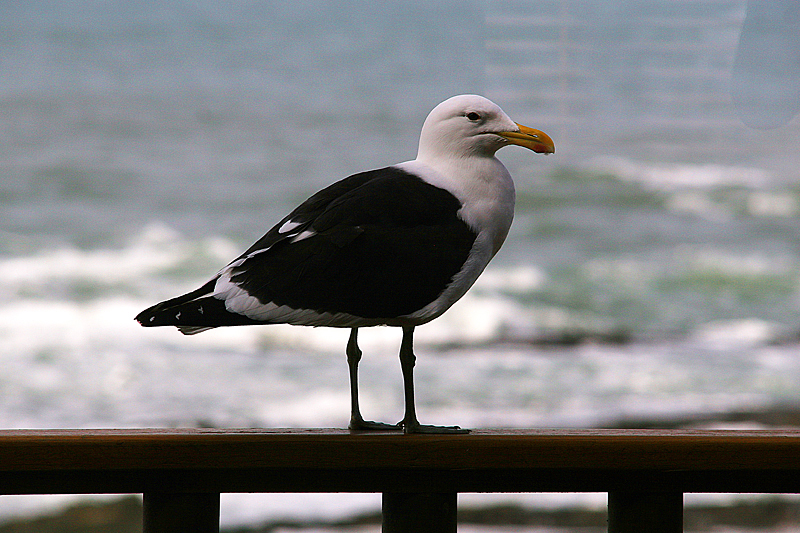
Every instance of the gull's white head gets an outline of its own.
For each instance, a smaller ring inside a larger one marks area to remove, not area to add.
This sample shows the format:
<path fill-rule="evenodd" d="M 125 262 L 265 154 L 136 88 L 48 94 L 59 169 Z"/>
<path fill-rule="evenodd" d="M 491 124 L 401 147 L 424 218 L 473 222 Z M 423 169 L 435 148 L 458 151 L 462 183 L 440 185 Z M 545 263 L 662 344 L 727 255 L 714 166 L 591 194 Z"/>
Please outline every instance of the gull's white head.
<path fill-rule="evenodd" d="M 478 95 L 461 95 L 452 97 L 438 105 L 431 111 L 424 122 L 420 136 L 418 159 L 438 158 L 493 157 L 496 151 L 506 145 L 514 144 L 528 148 L 539 153 L 553 153 L 555 150 L 553 140 L 545 133 L 516 123 L 507 116 L 499 106 L 486 98 Z"/>

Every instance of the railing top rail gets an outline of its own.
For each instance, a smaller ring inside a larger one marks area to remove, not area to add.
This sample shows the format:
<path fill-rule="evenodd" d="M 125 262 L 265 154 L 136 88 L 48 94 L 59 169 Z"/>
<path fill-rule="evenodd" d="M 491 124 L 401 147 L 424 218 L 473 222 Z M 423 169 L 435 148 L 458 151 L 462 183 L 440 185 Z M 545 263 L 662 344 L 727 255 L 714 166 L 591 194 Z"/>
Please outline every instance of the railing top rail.
<path fill-rule="evenodd" d="M 476 491 L 608 491 L 631 484 L 648 485 L 686 492 L 800 492 L 800 430 L 736 431 L 672 430 L 478 430 L 466 435 L 405 435 L 388 432 L 358 432 L 324 429 L 95 429 L 89 430 L 0 430 L 0 487 L 7 492 L 143 492 L 171 485 L 170 491 L 193 484 L 194 489 L 215 492 L 331 491 L 382 492 L 389 490 L 408 490 L 422 482 L 435 490 Z"/>
<path fill-rule="evenodd" d="M 800 468 L 800 430 L 709 431 L 703 430 L 504 429 L 498 430 L 476 430 L 466 435 L 403 435 L 396 432 L 360 432 L 330 429 L 188 429 L 0 430 L 0 470 L 105 469 L 196 468 L 200 459 L 211 468 L 307 467 L 350 468 L 461 468 L 480 469 L 513 468 L 702 469 L 707 470 Z"/>

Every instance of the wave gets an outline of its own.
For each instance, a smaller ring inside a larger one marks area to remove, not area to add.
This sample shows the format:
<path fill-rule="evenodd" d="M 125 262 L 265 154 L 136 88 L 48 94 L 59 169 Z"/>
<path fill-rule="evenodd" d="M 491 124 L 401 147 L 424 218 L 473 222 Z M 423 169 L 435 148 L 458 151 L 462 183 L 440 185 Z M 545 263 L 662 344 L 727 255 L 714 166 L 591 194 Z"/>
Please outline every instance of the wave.
<path fill-rule="evenodd" d="M 629 159 L 617 157 L 603 156 L 595 159 L 588 164 L 593 168 L 610 173 L 622 179 L 639 183 L 656 190 L 673 190 L 679 188 L 692 188 L 707 189 L 733 186 L 754 189 L 764 188 L 774 181 L 773 173 L 761 168 L 719 164 L 657 163 L 644 163 Z"/>
<path fill-rule="evenodd" d="M 483 346 L 501 343 L 574 343 L 588 340 L 617 342 L 680 335 L 698 339 L 713 338 L 718 324 L 767 323 L 755 337 L 766 343 L 792 338 L 791 324 L 782 318 L 780 307 L 769 313 L 769 307 L 779 301 L 790 301 L 799 290 L 800 265 L 794 258 L 754 254 L 737 255 L 723 250 L 678 248 L 669 256 L 626 255 L 594 258 L 573 267 L 556 269 L 530 264 L 492 264 L 469 293 L 442 317 L 419 329 L 418 342 L 434 347 Z M 239 251 L 237 244 L 224 237 L 191 240 L 165 226 L 154 223 L 121 247 L 85 249 L 65 247 L 0 259 L 0 293 L 5 299 L 0 311 L 0 330 L 4 333 L 5 345 L 16 350 L 78 350 L 88 346 L 113 345 L 122 341 L 134 344 L 150 343 L 173 347 L 187 341 L 171 329 L 139 331 L 132 319 L 138 311 L 158 301 L 192 289 L 202 283 Z M 241 350 L 269 346 L 291 346 L 332 352 L 341 350 L 343 333 L 335 330 L 272 326 L 261 328 L 229 328 L 198 336 L 192 345 L 210 349 L 227 346 Z M 364 332 L 364 346 L 385 348 L 397 341 L 379 329 L 377 333 Z M 728 307 L 742 303 L 738 313 L 725 317 Z"/>

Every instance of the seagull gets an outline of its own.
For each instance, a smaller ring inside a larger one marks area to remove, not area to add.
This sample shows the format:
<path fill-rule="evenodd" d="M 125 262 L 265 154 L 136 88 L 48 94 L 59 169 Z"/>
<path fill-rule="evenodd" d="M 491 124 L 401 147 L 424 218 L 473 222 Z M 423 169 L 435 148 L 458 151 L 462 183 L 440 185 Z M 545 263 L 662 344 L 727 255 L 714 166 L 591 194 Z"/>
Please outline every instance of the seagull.
<path fill-rule="evenodd" d="M 417 418 L 414 396 L 413 370 L 416 359 L 413 348 L 414 328 L 440 316 L 467 292 L 503 244 L 514 215 L 515 191 L 511 175 L 494 154 L 505 145 L 517 145 L 541 154 L 555 153 L 554 143 L 546 133 L 515 123 L 493 102 L 479 95 L 456 95 L 432 109 L 422 125 L 416 159 L 352 175 L 317 192 L 281 220 L 260 239 L 198 289 L 147 308 L 134 318 L 144 327 L 173 326 L 187 336 L 222 326 L 281 324 L 351 328 L 346 353 L 349 370 L 351 402 L 350 430 L 401 430 L 406 433 L 467 433 L 458 426 L 421 425 Z M 396 424 L 367 421 L 361 415 L 358 398 L 358 366 L 363 354 L 358 345 L 358 328 L 381 325 L 401 327 L 403 333 L 399 355 L 404 386 L 405 412 L 403 420 Z"/>

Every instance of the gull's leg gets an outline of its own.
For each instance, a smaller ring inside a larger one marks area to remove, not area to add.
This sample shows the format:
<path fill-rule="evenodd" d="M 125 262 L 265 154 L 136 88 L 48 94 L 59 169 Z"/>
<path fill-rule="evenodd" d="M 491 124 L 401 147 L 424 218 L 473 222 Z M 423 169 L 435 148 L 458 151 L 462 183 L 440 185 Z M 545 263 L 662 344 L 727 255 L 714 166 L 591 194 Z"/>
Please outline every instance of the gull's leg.
<path fill-rule="evenodd" d="M 403 428 L 398 424 L 389 424 L 370 421 L 365 421 L 360 412 L 358 397 L 358 378 L 357 380 L 358 367 L 362 354 L 357 342 L 357 337 L 358 329 L 352 327 L 346 350 L 350 379 L 351 407 L 351 416 L 349 425 L 349 429 L 356 430 L 399 430 Z"/>
<path fill-rule="evenodd" d="M 400 360 L 404 383 L 405 405 L 405 415 L 402 423 L 405 434 L 417 433 L 440 434 L 444 433 L 455 434 L 469 433 L 469 430 L 463 429 L 457 426 L 444 426 L 422 425 L 418 422 L 415 407 L 413 373 L 416 357 L 413 351 L 413 338 L 414 326 L 405 327 L 404 325 L 400 353 Z"/>

